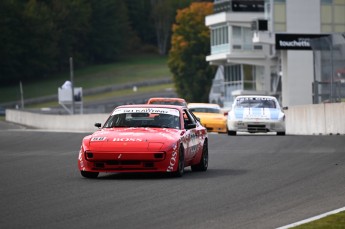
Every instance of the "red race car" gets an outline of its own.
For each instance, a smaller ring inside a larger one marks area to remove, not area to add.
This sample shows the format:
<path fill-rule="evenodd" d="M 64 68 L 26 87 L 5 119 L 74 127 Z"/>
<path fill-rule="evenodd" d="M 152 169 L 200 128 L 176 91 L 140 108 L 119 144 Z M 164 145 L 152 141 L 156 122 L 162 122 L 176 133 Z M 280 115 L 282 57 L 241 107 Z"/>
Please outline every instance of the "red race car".
<path fill-rule="evenodd" d="M 208 139 L 207 130 L 203 127 L 195 116 L 185 107 L 173 105 L 145 105 L 127 105 L 116 107 L 102 127 L 99 122 L 94 125 L 100 129 L 91 135 L 84 137 L 79 154 L 78 161 L 78 166 L 82 176 L 88 178 L 96 178 L 100 172 L 166 172 L 180 178 L 183 175 L 185 167 L 191 166 L 192 171 L 206 171 L 208 166 Z"/>

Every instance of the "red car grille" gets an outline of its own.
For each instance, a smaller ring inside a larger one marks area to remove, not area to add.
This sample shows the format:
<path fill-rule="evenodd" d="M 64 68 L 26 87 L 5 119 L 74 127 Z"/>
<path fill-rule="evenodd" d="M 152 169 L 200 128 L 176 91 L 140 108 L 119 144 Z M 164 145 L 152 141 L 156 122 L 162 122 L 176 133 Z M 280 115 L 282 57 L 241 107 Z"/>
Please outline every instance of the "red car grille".
<path fill-rule="evenodd" d="M 93 170 L 105 170 L 103 171 L 110 170 L 116 171 L 125 170 L 157 170 L 155 162 L 159 163 L 160 162 L 164 161 L 166 156 L 165 152 L 136 153 L 98 153 L 100 152 L 93 153 L 88 150 L 85 154 L 86 160 L 90 162 Z"/>
<path fill-rule="evenodd" d="M 137 170 L 154 169 L 155 165 L 154 162 L 142 161 L 138 161 L 132 160 L 130 161 L 114 161 L 98 162 L 94 162 L 93 165 L 95 170 L 103 170 L 101 169 L 108 170 L 114 169 L 119 170 Z"/>

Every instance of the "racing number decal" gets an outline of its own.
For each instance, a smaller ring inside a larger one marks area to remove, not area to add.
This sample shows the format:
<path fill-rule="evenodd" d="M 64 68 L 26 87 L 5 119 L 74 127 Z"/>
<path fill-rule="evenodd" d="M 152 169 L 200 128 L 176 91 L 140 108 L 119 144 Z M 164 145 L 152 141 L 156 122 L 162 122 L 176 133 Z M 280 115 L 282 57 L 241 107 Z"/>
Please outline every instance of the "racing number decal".
<path fill-rule="evenodd" d="M 197 130 L 196 128 L 192 128 L 192 129 L 187 130 L 186 135 L 185 142 L 186 140 L 186 156 L 190 159 L 191 159 L 197 154 L 199 142 L 200 140 L 198 137 Z M 187 109 L 186 111 L 185 109 L 183 117 L 184 116 L 185 123 L 193 124 L 197 124 L 192 114 L 191 115 Z"/>
<path fill-rule="evenodd" d="M 198 138 L 196 134 L 196 132 L 193 128 L 193 130 L 189 131 L 189 136 L 188 149 L 188 153 L 190 158 L 194 157 L 197 152 L 198 144 Z"/>

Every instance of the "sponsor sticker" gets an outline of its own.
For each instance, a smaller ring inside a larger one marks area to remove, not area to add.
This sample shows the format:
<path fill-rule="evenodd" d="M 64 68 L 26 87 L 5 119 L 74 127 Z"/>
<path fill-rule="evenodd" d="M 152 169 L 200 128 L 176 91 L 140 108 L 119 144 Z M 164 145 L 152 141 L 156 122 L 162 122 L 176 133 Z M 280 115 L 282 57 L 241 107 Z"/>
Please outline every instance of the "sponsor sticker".
<path fill-rule="evenodd" d="M 106 137 L 93 137 L 92 136 L 91 141 L 105 141 L 106 139 Z"/>
<path fill-rule="evenodd" d="M 163 114 L 168 114 L 176 116 L 179 116 L 179 112 L 177 109 L 161 108 L 120 108 L 113 111 L 112 115 L 128 113 L 146 113 Z"/>

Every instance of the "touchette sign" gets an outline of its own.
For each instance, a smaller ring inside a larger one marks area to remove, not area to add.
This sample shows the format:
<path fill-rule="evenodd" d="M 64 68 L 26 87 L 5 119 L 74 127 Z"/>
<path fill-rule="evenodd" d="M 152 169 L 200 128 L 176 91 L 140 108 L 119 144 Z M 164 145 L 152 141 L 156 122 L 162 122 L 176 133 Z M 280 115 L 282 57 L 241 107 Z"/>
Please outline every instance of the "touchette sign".
<path fill-rule="evenodd" d="M 283 34 L 275 34 L 275 38 L 276 44 L 275 46 L 276 50 L 312 50 L 311 44 L 311 40 L 323 37 L 328 36 L 328 34 L 285 34 L 281 33 Z"/>

